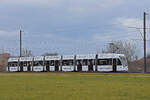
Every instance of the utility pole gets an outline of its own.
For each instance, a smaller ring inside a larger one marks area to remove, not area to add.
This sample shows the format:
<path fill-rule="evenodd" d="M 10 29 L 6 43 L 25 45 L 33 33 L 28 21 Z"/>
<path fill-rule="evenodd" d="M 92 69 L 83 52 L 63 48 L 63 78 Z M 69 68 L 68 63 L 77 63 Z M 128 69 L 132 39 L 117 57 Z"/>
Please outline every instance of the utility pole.
<path fill-rule="evenodd" d="M 144 73 L 146 73 L 147 67 L 147 62 L 146 49 L 146 40 L 147 42 L 146 37 L 146 29 L 149 29 L 147 28 L 146 27 L 146 15 L 148 15 L 145 11 L 144 13 L 143 24 L 143 28 L 131 27 L 127 27 L 129 28 L 142 29 L 143 29 L 143 37 L 141 31 L 140 33 L 143 39 L 144 45 Z"/>
<path fill-rule="evenodd" d="M 146 15 L 147 15 L 145 11 L 144 14 L 143 25 L 144 27 L 143 26 L 144 37 L 143 41 L 144 39 L 144 73 L 146 73 L 147 64 L 146 59 Z"/>
<path fill-rule="evenodd" d="M 20 30 L 20 58 L 22 55 L 22 30 Z"/>

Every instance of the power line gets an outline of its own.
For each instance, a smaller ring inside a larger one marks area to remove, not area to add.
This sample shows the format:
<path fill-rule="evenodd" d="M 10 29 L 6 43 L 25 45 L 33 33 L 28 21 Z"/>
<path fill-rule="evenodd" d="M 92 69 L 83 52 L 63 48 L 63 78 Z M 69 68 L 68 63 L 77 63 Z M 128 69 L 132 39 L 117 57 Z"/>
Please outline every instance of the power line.
<path fill-rule="evenodd" d="M 144 11 L 143 22 L 143 28 L 131 27 L 127 27 L 130 28 L 134 28 L 138 30 L 139 30 L 139 31 L 143 39 L 144 45 L 144 73 L 146 73 L 147 67 L 147 63 L 146 50 L 146 41 L 147 43 L 146 36 L 146 30 L 149 29 L 150 29 L 150 28 L 147 28 L 146 25 L 146 15 L 149 15 L 145 12 Z M 141 29 L 143 29 L 143 36 L 142 33 L 140 30 Z"/>

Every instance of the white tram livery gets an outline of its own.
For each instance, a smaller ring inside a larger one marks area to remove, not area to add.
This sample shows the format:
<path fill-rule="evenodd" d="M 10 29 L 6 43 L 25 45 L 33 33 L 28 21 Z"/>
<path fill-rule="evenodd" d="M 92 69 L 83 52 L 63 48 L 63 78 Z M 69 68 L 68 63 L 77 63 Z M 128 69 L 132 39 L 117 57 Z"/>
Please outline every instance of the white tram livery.
<path fill-rule="evenodd" d="M 125 54 L 111 54 L 107 53 L 109 54 L 88 54 L 72 55 L 54 56 L 45 56 L 27 57 L 12 57 L 8 59 L 8 64 L 7 71 L 12 72 L 27 72 L 31 71 L 36 72 L 52 72 L 56 71 L 71 72 L 109 72 L 127 72 L 128 70 L 128 66 L 126 58 L 124 55 Z"/>
<path fill-rule="evenodd" d="M 19 58 L 15 58 L 17 57 L 13 58 L 9 58 L 8 61 L 8 66 L 6 70 L 11 72 L 15 72 L 19 71 L 19 67 L 20 68 L 18 64 L 19 64 L 18 61 L 19 63 Z"/>
<path fill-rule="evenodd" d="M 28 71 L 32 71 L 32 67 L 33 57 L 20 57 L 19 60 L 19 71 L 24 71 L 24 72 Z"/>
<path fill-rule="evenodd" d="M 89 71 L 95 71 L 95 64 L 96 54 L 88 54 L 86 55 L 76 55 L 76 71 L 86 71 L 84 72 Z"/>
<path fill-rule="evenodd" d="M 60 66 L 61 56 L 45 56 L 45 70 L 48 71 L 54 72 L 55 71 L 60 71 L 61 70 Z"/>
<path fill-rule="evenodd" d="M 75 56 L 73 55 L 65 55 L 63 56 L 62 57 L 62 71 L 69 72 L 73 72 L 74 70 L 74 64 Z"/>
<path fill-rule="evenodd" d="M 33 58 L 34 62 L 33 60 L 33 65 L 32 68 L 33 66 L 32 70 L 36 72 L 40 72 L 44 71 L 45 67 L 44 66 L 44 56 L 38 56 Z"/>
<path fill-rule="evenodd" d="M 124 55 L 125 54 L 98 54 L 97 57 L 97 71 L 103 71 L 101 72 L 105 71 L 107 72 L 114 71 L 112 72 L 121 71 L 128 71 L 128 67 L 126 59 Z"/>

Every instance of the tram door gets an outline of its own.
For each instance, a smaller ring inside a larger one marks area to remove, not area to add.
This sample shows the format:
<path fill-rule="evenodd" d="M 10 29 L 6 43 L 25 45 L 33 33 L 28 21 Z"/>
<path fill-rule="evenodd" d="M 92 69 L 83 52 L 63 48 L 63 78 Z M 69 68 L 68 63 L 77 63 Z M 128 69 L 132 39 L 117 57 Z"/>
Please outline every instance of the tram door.
<path fill-rule="evenodd" d="M 113 70 L 113 72 L 116 72 L 117 70 L 117 61 L 114 57 L 113 62 L 113 66 L 112 64 Z"/>
<path fill-rule="evenodd" d="M 31 62 L 27 62 L 27 71 L 31 71 L 32 62 L 31 64 Z"/>
<path fill-rule="evenodd" d="M 88 67 L 89 71 L 95 71 L 93 70 L 94 60 L 90 59 L 89 61 L 88 59 L 88 65 L 89 69 Z"/>
<path fill-rule="evenodd" d="M 50 62 L 48 61 L 46 61 L 46 69 L 47 73 L 49 70 Z"/>
<path fill-rule="evenodd" d="M 59 60 L 53 60 L 49 61 L 48 69 L 51 71 L 59 71 Z"/>
<path fill-rule="evenodd" d="M 23 72 L 23 62 L 20 62 L 20 72 Z"/>
<path fill-rule="evenodd" d="M 49 63 L 49 70 L 51 71 L 55 71 L 55 64 L 54 60 L 50 60 Z"/>
<path fill-rule="evenodd" d="M 78 60 L 77 63 L 77 71 L 80 71 L 78 72 L 82 71 L 82 64 L 81 60 Z"/>
<path fill-rule="evenodd" d="M 55 71 L 59 71 L 59 65 L 60 65 L 58 60 L 56 60 L 55 63 Z"/>

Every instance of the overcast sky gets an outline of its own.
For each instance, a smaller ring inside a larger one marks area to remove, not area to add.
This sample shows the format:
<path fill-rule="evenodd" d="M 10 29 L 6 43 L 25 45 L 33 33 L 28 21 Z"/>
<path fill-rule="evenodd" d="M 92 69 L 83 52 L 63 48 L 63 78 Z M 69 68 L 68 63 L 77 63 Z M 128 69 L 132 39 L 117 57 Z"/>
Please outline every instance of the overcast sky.
<path fill-rule="evenodd" d="M 137 51 L 139 56 L 143 56 L 143 48 L 142 41 L 136 41 L 133 39 L 141 39 L 140 32 L 135 29 L 131 29 L 127 27 L 142 27 L 143 12 L 145 11 L 150 14 L 150 0 L 0 0 L 0 48 L 1 52 L 4 51 L 9 51 L 14 55 L 18 55 L 19 41 L 19 29 L 22 29 L 24 31 L 23 36 L 23 47 L 26 48 L 31 49 L 34 55 L 40 55 L 46 52 L 57 52 L 60 54 L 80 54 L 95 53 L 100 52 L 102 48 L 105 48 L 107 44 L 114 40 L 120 40 L 133 42 L 138 47 Z M 150 31 L 147 29 L 148 39 L 149 37 Z M 148 44 L 148 52 L 149 50 L 149 41 Z M 149 22 L 147 27 L 150 26 Z M 149 16 L 147 16 L 149 21 Z"/>

